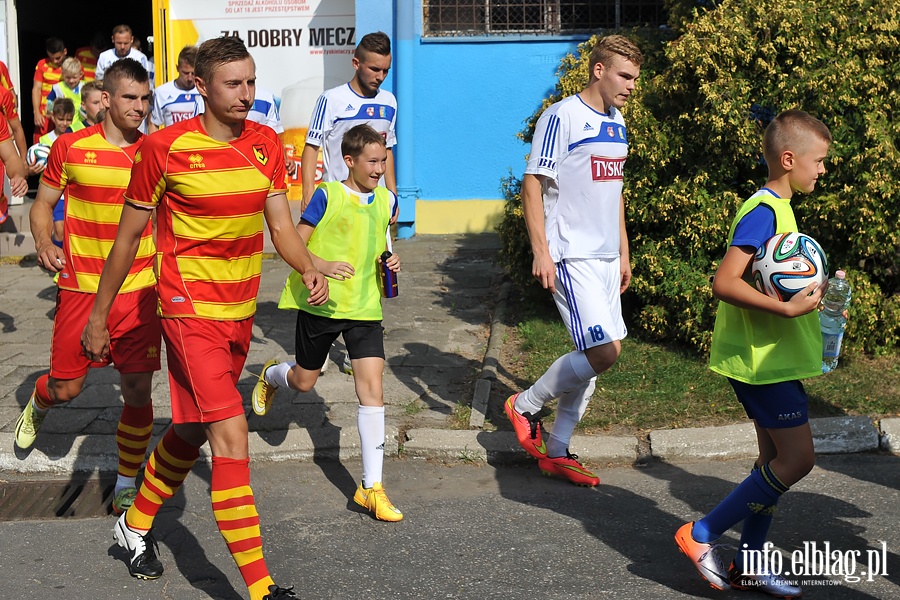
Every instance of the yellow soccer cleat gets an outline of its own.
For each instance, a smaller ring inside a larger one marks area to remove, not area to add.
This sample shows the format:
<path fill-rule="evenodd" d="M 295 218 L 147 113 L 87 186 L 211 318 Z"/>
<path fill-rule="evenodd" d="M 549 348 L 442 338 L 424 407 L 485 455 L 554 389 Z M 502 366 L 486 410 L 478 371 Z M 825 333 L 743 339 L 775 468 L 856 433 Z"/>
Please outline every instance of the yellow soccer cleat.
<path fill-rule="evenodd" d="M 374 514 L 377 519 L 392 522 L 397 522 L 403 519 L 403 513 L 393 505 L 388 498 L 381 483 L 376 481 L 371 488 L 364 488 L 361 482 L 354 496 L 354 501 L 359 505 L 367 509 Z"/>
<path fill-rule="evenodd" d="M 33 392 L 30 398 L 17 421 L 15 428 L 15 445 L 24 450 L 30 448 L 36 439 L 38 432 L 47 413 L 35 410 L 34 403 L 35 393 Z"/>
<path fill-rule="evenodd" d="M 276 359 L 269 359 L 264 365 L 252 393 L 252 407 L 255 414 L 263 417 L 269 410 L 277 388 L 267 383 L 265 379 L 266 369 L 279 363 Z"/>

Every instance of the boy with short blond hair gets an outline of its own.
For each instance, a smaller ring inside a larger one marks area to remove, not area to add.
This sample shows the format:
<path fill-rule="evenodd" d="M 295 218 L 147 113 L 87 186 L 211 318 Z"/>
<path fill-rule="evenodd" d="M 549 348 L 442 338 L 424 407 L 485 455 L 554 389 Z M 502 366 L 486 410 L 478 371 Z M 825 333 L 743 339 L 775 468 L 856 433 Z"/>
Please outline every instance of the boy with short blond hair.
<path fill-rule="evenodd" d="M 81 99 L 81 93 L 83 74 L 83 69 L 81 63 L 76 58 L 70 57 L 64 60 L 61 67 L 61 72 L 62 80 L 53 85 L 50 92 L 47 97 L 47 111 L 48 115 L 52 113 L 54 103 L 61 98 L 68 98 L 74 105 L 76 115 L 80 113 Z"/>
<path fill-rule="evenodd" d="M 348 130 L 341 141 L 344 162 L 350 173 L 345 180 L 322 183 L 315 190 L 297 228 L 308 247 L 318 270 L 334 280 L 330 285 L 330 300 L 322 306 L 310 306 L 305 300 L 308 294 L 296 271 L 289 276 L 279 304 L 279 308 L 298 309 L 296 333 L 296 361 L 278 363 L 275 359 L 267 362 L 252 395 L 252 406 L 257 415 L 267 414 L 277 387 L 286 387 L 303 392 L 311 391 L 319 376 L 321 367 L 338 335 L 343 336 L 351 362 L 359 402 L 358 423 L 362 454 L 362 479 L 353 499 L 380 520 L 399 522 L 404 516 L 389 500 L 383 487 L 384 431 L 384 401 L 382 380 L 385 358 L 383 337 L 381 295 L 377 276 L 387 245 L 387 229 L 397 206 L 396 194 L 378 184 L 386 169 L 387 149 L 383 136 L 364 123 Z M 399 271 L 399 257 L 392 255 L 384 262 L 391 271 Z"/>
<path fill-rule="evenodd" d="M 800 379 L 821 375 L 822 338 L 816 311 L 826 286 L 810 285 L 785 303 L 761 293 L 745 278 L 757 249 L 775 234 L 799 230 L 790 203 L 794 193 L 812 193 L 818 178 L 825 172 L 824 163 L 832 138 L 825 124 L 801 110 L 789 110 L 778 115 L 766 129 L 762 146 L 769 173 L 767 183 L 743 204 L 732 223 L 728 239 L 728 249 L 714 276 L 713 293 L 720 301 L 711 345 L 710 369 L 726 376 L 756 429 L 760 453 L 748 477 L 703 519 L 683 525 L 674 536 L 679 549 L 691 559 L 701 576 L 717 589 L 753 590 L 784 598 L 800 597 L 802 589 L 765 568 L 751 572 L 745 559 L 749 552 L 762 550 L 779 498 L 812 469 L 816 460 L 808 417 L 808 399 Z M 723 546 L 715 542 L 729 529 L 743 520 L 741 547 L 729 568 L 722 554 Z"/>

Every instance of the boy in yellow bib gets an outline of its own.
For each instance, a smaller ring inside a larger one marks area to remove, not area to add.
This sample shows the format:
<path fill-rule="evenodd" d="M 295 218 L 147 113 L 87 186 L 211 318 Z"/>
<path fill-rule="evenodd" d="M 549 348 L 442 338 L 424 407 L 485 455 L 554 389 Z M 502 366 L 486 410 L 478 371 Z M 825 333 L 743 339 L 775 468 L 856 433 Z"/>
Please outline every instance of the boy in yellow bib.
<path fill-rule="evenodd" d="M 810 194 L 825 171 L 824 163 L 832 138 L 828 129 L 821 121 L 800 110 L 787 110 L 778 115 L 766 129 L 763 138 L 763 150 L 769 173 L 767 183 L 744 203 L 734 219 L 728 238 L 728 249 L 714 276 L 712 292 L 720 301 L 711 345 L 710 369 L 727 377 L 757 431 L 759 455 L 748 477 L 702 519 L 684 524 L 675 534 L 676 544 L 713 588 L 751 590 L 782 598 L 797 598 L 803 593 L 800 587 L 767 565 L 754 565 L 753 557 L 763 549 L 779 498 L 810 472 L 815 462 L 813 440 L 808 418 L 808 398 L 800 380 L 821 375 L 822 340 L 816 311 L 826 287 L 813 283 L 784 303 L 757 291 L 746 276 L 757 248 L 775 234 L 799 230 L 790 204 L 794 193 Z M 739 551 L 729 566 L 718 538 L 739 522 L 743 522 Z"/>
<path fill-rule="evenodd" d="M 343 159 L 349 169 L 347 180 L 322 183 L 317 187 L 297 226 L 318 269 L 331 279 L 328 302 L 320 306 L 310 306 L 306 301 L 308 291 L 295 271 L 289 275 L 278 308 L 298 309 L 296 336 L 296 361 L 278 363 L 274 358 L 266 363 L 252 394 L 252 406 L 257 415 L 268 413 L 276 389 L 281 386 L 308 393 L 315 385 L 332 343 L 342 334 L 351 361 L 359 405 L 358 419 L 363 465 L 362 480 L 354 496 L 354 501 L 372 512 L 378 520 L 400 521 L 404 516 L 389 500 L 383 488 L 384 428 L 384 404 L 382 378 L 385 360 L 379 275 L 382 254 L 387 248 L 386 231 L 398 205 L 396 194 L 378 184 L 386 169 L 387 152 L 384 137 L 368 125 L 357 125 L 345 134 L 341 144 Z M 385 261 L 389 270 L 398 271 L 400 262 L 395 254 Z"/>

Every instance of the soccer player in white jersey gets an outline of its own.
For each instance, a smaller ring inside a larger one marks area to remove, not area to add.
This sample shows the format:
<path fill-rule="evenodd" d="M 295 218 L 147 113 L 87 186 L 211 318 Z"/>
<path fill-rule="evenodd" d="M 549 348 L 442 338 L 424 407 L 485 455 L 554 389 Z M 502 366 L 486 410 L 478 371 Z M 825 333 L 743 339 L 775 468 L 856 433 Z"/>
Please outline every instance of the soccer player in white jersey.
<path fill-rule="evenodd" d="M 258 85 L 256 87 L 254 101 L 247 115 L 247 119 L 268 126 L 274 130 L 282 141 L 282 148 L 284 149 L 285 159 L 286 173 L 289 178 L 293 178 L 296 173 L 297 167 L 296 163 L 284 148 L 283 138 L 284 128 L 281 121 L 278 106 L 273 92 Z"/>
<path fill-rule="evenodd" d="M 589 56 L 590 81 L 584 90 L 549 107 L 538 120 L 522 185 L 525 220 L 533 253 L 533 274 L 552 295 L 577 349 L 557 359 L 530 388 L 507 399 L 504 408 L 522 447 L 535 458 L 542 473 L 565 478 L 578 485 L 597 486 L 600 478 L 585 468 L 568 449 L 573 430 L 583 416 L 594 389 L 596 376 L 610 368 L 618 358 L 626 329 L 622 316 L 620 296 L 630 284 L 631 274 L 623 195 L 623 167 L 628 148 L 625 123 L 620 110 L 634 89 L 644 59 L 638 47 L 624 36 L 612 35 L 599 40 Z M 541 423 L 536 416 L 547 402 L 559 398 L 556 418 L 548 440 L 544 442 Z"/>
<path fill-rule="evenodd" d="M 393 94 L 380 88 L 391 67 L 391 45 L 389 37 L 380 31 L 363 36 L 356 48 L 351 62 L 356 73 L 351 82 L 325 91 L 319 98 L 311 116 L 305 145 L 301 156 L 302 208 L 306 208 L 315 189 L 315 177 L 319 148 L 323 150 L 323 182 L 347 180 L 349 172 L 341 153 L 341 143 L 345 132 L 358 124 L 367 124 L 384 136 L 387 148 L 387 166 L 381 184 L 396 194 L 396 180 L 392 148 L 396 143 L 396 120 L 397 102 Z"/>
<path fill-rule="evenodd" d="M 163 127 L 167 127 L 179 122 L 188 120 L 204 112 L 204 104 L 202 98 L 194 84 L 194 73 L 197 51 L 196 46 L 185 46 L 179 53 L 177 61 L 178 76 L 175 80 L 165 83 L 154 91 L 153 105 L 148 129 L 151 133 Z"/>
<path fill-rule="evenodd" d="M 122 23 L 113 29 L 112 40 L 114 47 L 103 52 L 98 56 L 95 74 L 96 81 L 102 81 L 106 70 L 114 63 L 119 60 L 126 57 L 131 58 L 140 63 L 143 68 L 148 69 L 149 65 L 147 57 L 139 50 L 133 48 L 134 37 L 131 27 Z"/>

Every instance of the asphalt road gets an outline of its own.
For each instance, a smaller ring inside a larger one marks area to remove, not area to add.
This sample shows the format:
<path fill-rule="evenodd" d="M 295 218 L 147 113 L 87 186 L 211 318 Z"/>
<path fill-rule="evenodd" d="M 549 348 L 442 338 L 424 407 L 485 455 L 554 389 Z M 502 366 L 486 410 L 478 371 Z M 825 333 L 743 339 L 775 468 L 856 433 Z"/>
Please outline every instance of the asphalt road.
<path fill-rule="evenodd" d="M 745 475 L 749 461 L 707 461 L 674 465 L 655 463 L 643 468 L 615 467 L 601 471 L 602 484 L 596 489 L 577 488 L 565 482 L 541 477 L 535 466 L 446 465 L 407 458 L 386 463 L 386 490 L 407 518 L 399 524 L 381 523 L 356 510 L 351 498 L 359 468 L 357 462 L 254 463 L 253 486 L 263 524 L 265 551 L 270 570 L 281 585 L 293 584 L 303 599 L 463 598 L 636 599 L 765 597 L 754 592 L 719 592 L 706 586 L 673 544 L 672 534 L 683 522 L 702 516 Z M 149 583 L 129 578 L 122 551 L 112 541 L 113 517 L 0 522 L 0 597 L 49 600 L 146 599 L 246 599 L 246 590 L 216 528 L 208 498 L 209 469 L 199 464 L 181 492 L 159 515 L 155 528 L 166 572 L 161 579 Z M 793 552 L 814 541 L 820 550 L 828 541 L 833 563 L 860 576 L 866 569 L 869 549 L 885 563 L 872 581 L 847 582 L 845 577 L 806 576 L 820 584 L 804 586 L 806 599 L 900 598 L 900 471 L 897 456 L 863 454 L 821 457 L 815 470 L 782 499 L 771 536 L 788 566 Z M 738 533 L 729 532 L 732 543 L 737 543 Z"/>

